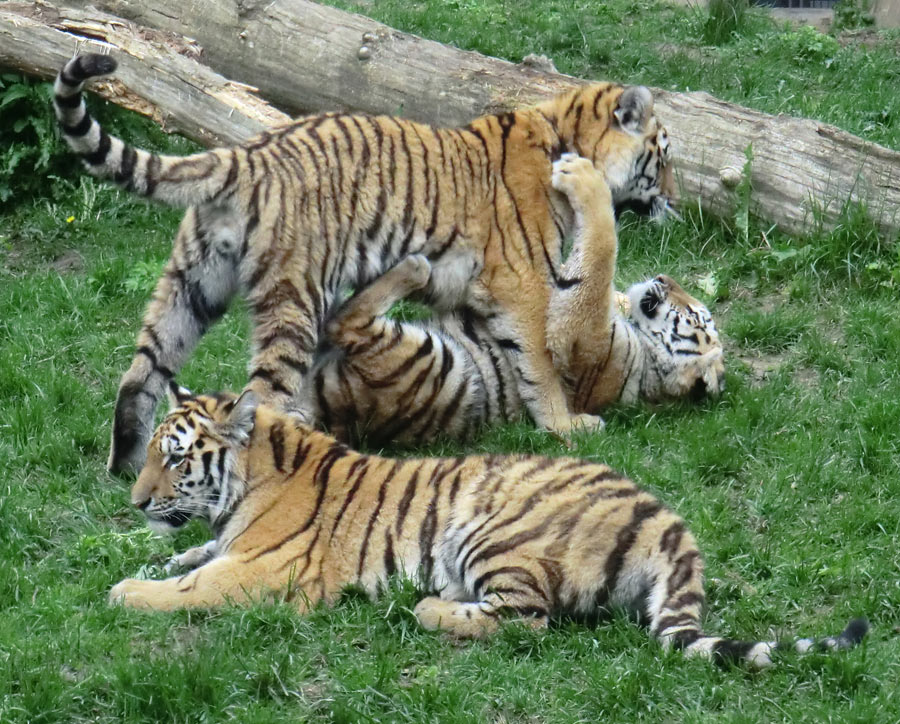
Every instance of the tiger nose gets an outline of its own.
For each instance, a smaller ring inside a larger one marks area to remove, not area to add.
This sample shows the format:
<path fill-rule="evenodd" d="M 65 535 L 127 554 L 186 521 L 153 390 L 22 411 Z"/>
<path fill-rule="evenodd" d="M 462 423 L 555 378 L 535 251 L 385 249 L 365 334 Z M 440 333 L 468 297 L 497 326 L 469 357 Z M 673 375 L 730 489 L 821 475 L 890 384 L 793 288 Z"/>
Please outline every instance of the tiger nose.
<path fill-rule="evenodd" d="M 150 497 L 144 500 L 140 501 L 136 501 L 132 504 L 139 510 L 144 511 L 149 505 L 151 501 Z"/>

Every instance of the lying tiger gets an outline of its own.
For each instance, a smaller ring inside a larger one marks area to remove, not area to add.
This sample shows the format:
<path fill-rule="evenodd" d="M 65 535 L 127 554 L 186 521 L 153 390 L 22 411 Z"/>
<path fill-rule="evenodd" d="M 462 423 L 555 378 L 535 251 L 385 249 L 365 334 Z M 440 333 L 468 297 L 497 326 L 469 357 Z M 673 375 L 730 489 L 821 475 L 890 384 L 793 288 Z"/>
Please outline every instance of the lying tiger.
<path fill-rule="evenodd" d="M 267 131 L 239 145 L 181 157 L 149 153 L 107 133 L 87 111 L 81 92 L 86 80 L 115 71 L 117 62 L 109 56 L 86 54 L 71 59 L 59 73 L 54 86 L 54 107 L 65 140 L 95 175 L 108 178 L 139 195 L 187 209 L 174 242 L 172 253 L 146 312 L 134 359 L 119 385 L 108 468 L 114 472 L 141 465 L 159 397 L 203 335 L 239 293 L 248 300 L 253 324 L 253 349 L 248 386 L 264 400 L 309 421 L 313 413 L 302 406 L 323 323 L 335 313 L 346 288 L 360 288 L 411 254 L 425 254 L 436 269 L 426 291 L 435 306 L 448 310 L 467 305 L 478 309 L 496 338 L 515 340 L 516 348 L 508 350 L 520 398 L 538 425 L 564 435 L 575 427 L 599 424 L 595 415 L 572 412 L 549 350 L 564 356 L 572 341 L 568 327 L 560 326 L 549 340 L 546 335 L 551 288 L 566 288 L 568 295 L 583 296 L 586 310 L 596 308 L 583 277 L 560 274 L 561 244 L 570 227 L 570 210 L 550 184 L 551 162 L 568 150 L 587 157 L 605 177 L 617 203 L 637 202 L 662 210 L 672 186 L 666 133 L 654 116 L 652 95 L 646 87 L 599 83 L 579 87 L 530 108 L 479 117 L 463 128 L 436 128 L 399 118 L 340 113 L 307 116 Z"/>
<path fill-rule="evenodd" d="M 392 574 L 402 572 L 417 579 L 429 594 L 414 608 L 421 625 L 463 637 L 481 637 L 496 630 L 504 613 L 524 619 L 534 627 L 546 627 L 551 616 L 598 614 L 612 604 L 638 611 L 662 644 L 683 650 L 687 656 L 746 661 L 757 668 L 771 665 L 775 642 L 743 642 L 704 634 L 699 619 L 704 602 L 703 565 L 695 540 L 681 519 L 648 493 L 606 466 L 576 459 L 529 456 L 478 456 L 398 460 L 356 453 L 331 437 L 257 402 L 255 393 L 192 397 L 175 386 L 169 392 L 175 407 L 158 427 L 149 444 L 146 464 L 132 490 L 132 502 L 157 530 L 173 530 L 192 518 L 206 518 L 217 537 L 209 545 L 186 552 L 180 560 L 200 566 L 184 575 L 161 580 L 124 579 L 112 588 L 109 601 L 132 607 L 165 610 L 215 606 L 275 595 L 292 602 L 301 613 L 320 602 L 331 603 L 346 584 L 356 584 L 376 595 Z M 856 645 L 868 630 L 865 620 L 854 620 L 839 636 L 816 642 L 805 638 L 792 644 L 800 652 L 814 647 L 840 649 Z"/>
<path fill-rule="evenodd" d="M 399 323 L 384 316 L 395 302 L 428 286 L 432 268 L 423 256 L 410 256 L 345 303 L 326 329 L 332 350 L 323 354 L 314 370 L 306 407 L 316 410 L 316 419 L 341 440 L 357 443 L 363 438 L 372 444 L 417 443 L 441 435 L 462 440 L 482 426 L 520 417 L 525 407 L 518 393 L 510 350 L 516 350 L 517 340 L 493 335 L 489 322 L 470 308 L 421 323 Z M 630 287 L 623 303 L 613 292 L 617 240 L 611 195 L 603 177 L 588 160 L 567 153 L 553 165 L 552 186 L 566 195 L 575 214 L 573 249 L 562 273 L 582 277 L 598 307 L 588 311 L 576 305 L 583 297 L 570 297 L 566 288 L 552 290 L 548 338 L 560 326 L 575 332 L 577 347 L 553 360 L 569 391 L 571 410 L 596 414 L 612 402 L 652 401 L 719 393 L 724 383 L 723 349 L 709 310 L 666 275 Z M 628 309 L 628 317 L 619 312 L 621 305 Z"/>

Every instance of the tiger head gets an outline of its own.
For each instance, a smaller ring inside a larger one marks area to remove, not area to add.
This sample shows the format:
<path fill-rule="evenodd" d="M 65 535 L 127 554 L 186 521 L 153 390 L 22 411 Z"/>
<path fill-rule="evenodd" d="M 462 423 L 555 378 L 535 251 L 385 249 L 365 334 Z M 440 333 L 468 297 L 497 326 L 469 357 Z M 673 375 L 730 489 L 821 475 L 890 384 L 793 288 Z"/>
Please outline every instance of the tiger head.
<path fill-rule="evenodd" d="M 675 191 L 672 169 L 672 154 L 667 133 L 655 116 L 651 91 L 643 86 L 622 86 L 606 82 L 585 86 L 541 104 L 538 109 L 550 122 L 559 140 L 559 152 L 573 151 L 592 160 L 596 168 L 604 174 L 617 211 L 627 207 L 661 219 L 668 214 L 678 216 L 670 204 Z"/>
<path fill-rule="evenodd" d="M 251 392 L 238 398 L 231 394 L 192 397 L 189 392 L 173 383 L 169 390 L 171 409 L 155 432 L 148 445 L 147 459 L 132 489 L 131 502 L 147 516 L 149 527 L 158 532 L 171 532 L 193 518 L 205 519 L 214 527 L 225 520 L 235 504 L 243 495 L 242 484 L 233 476 L 239 444 L 248 439 L 253 426 L 256 404 Z"/>
<path fill-rule="evenodd" d="M 724 373 L 723 350 L 714 322 L 707 307 L 691 296 L 671 277 L 660 275 L 653 279 L 631 286 L 627 292 L 627 310 L 629 320 L 641 339 L 645 351 L 647 370 L 656 374 L 648 376 L 648 381 L 658 377 L 657 390 L 647 390 L 645 396 L 652 398 L 702 397 L 707 394 L 718 395 L 724 387 Z"/>

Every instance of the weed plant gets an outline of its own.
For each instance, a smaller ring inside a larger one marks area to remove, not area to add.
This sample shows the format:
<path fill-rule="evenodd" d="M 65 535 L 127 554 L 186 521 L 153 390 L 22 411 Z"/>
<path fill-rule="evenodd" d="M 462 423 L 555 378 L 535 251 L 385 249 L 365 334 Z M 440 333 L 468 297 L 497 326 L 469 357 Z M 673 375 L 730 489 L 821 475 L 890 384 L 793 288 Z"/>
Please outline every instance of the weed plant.
<path fill-rule="evenodd" d="M 349 590 L 335 606 L 300 617 L 284 604 L 155 615 L 106 606 L 106 593 L 123 576 L 155 572 L 172 552 L 206 540 L 207 530 L 192 524 L 173 539 L 151 536 L 128 501 L 128 481 L 109 478 L 104 469 L 116 383 L 130 361 L 141 315 L 181 215 L 85 178 L 59 145 L 43 158 L 39 150 L 25 152 L 0 215 L 0 554 L 0 714 L 1 722 L 582 722 L 888 722 L 900 720 L 900 642 L 899 506 L 900 328 L 897 306 L 900 261 L 896 240 L 883 237 L 859 207 L 848 207 L 836 229 L 792 238 L 751 216 L 716 221 L 698 205 L 682 208 L 683 219 L 660 226 L 626 213 L 620 222 L 619 286 L 665 271 L 710 305 L 726 344 L 727 386 L 722 398 L 703 402 L 612 408 L 603 433 L 579 435 L 574 452 L 623 470 L 685 516 L 707 556 L 708 630 L 746 638 L 834 633 L 853 615 L 867 615 L 874 627 L 864 646 L 838 655 L 783 656 L 775 670 L 756 674 L 668 654 L 620 612 L 595 626 L 562 621 L 544 633 L 509 624 L 491 641 L 458 644 L 419 629 L 411 612 L 418 594 L 400 580 L 377 602 Z M 788 30 L 772 26 L 757 38 L 737 38 L 718 49 L 706 48 L 696 14 L 648 2 L 366 2 L 363 10 L 409 30 L 516 59 L 529 52 L 549 52 L 561 68 L 583 75 L 710 90 L 767 109 L 804 113 L 811 97 L 828 119 L 882 142 L 897 143 L 894 111 L 869 128 L 861 118 L 888 103 L 896 82 L 884 63 L 888 49 L 847 47 L 835 51 L 844 69 L 871 67 L 866 103 L 853 107 L 859 76 L 836 88 L 829 67 L 785 63 Z M 248 322 L 239 303 L 205 338 L 178 380 L 194 390 L 239 389 L 246 380 Z M 489 430 L 467 447 L 443 441 L 401 454 L 487 451 L 566 454 L 558 441 L 524 421 Z M 187 146 L 127 114 L 101 110 L 105 121 L 141 144 L 183 151 Z M 1 156 L 26 131 L 3 123 Z M 47 89 L 25 83 L 36 99 Z"/>

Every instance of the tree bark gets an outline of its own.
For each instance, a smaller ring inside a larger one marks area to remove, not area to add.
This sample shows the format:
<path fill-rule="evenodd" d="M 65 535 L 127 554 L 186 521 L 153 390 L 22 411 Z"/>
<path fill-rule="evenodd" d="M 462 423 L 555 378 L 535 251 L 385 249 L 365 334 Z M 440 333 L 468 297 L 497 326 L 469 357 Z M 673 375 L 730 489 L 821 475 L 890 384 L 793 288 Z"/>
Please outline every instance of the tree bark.
<path fill-rule="evenodd" d="M 134 27 L 130 22 L 94 11 L 88 12 L 70 8 L 56 8 L 47 4 L 3 3 L 0 7 L 0 66 L 47 79 L 55 77 L 59 70 L 76 52 L 107 52 L 114 49 L 119 66 L 114 77 L 92 83 L 91 90 L 118 104 L 151 117 L 169 130 L 176 131 L 207 146 L 238 143 L 264 128 L 288 119 L 287 115 L 270 106 L 251 93 L 249 87 L 225 79 L 197 61 L 200 50 L 194 42 L 177 35 Z"/>
<path fill-rule="evenodd" d="M 536 102 L 585 81 L 463 51 L 401 32 L 366 18 L 304 0 L 117 0 L 69 0 L 74 5 L 94 4 L 139 23 L 176 34 L 188 30 L 202 47 L 202 60 L 219 72 L 258 88 L 263 97 L 292 112 L 344 109 L 395 114 L 440 125 L 461 125 L 482 114 Z M 900 153 L 869 143 L 829 125 L 810 120 L 768 115 L 716 99 L 705 93 L 677 93 L 655 89 L 657 112 L 672 137 L 682 197 L 699 198 L 704 208 L 722 216 L 733 213 L 736 196 L 734 188 L 745 162 L 745 149 L 752 145 L 752 211 L 792 233 L 807 232 L 813 219 L 833 225 L 847 200 L 865 203 L 886 234 L 896 234 L 900 226 Z"/>

